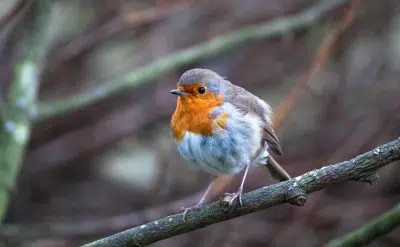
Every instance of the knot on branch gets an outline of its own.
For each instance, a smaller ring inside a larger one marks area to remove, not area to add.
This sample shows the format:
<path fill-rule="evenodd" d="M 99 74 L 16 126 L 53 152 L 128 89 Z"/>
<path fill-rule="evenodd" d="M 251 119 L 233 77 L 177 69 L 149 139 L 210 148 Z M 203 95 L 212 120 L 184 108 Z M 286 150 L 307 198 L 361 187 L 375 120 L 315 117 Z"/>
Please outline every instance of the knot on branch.
<path fill-rule="evenodd" d="M 367 183 L 371 185 L 375 184 L 379 179 L 379 176 L 377 172 L 375 171 L 370 171 L 372 172 L 367 172 L 359 175 L 354 178 L 353 180 L 359 182 L 363 182 Z"/>
<path fill-rule="evenodd" d="M 289 203 L 293 205 L 302 206 L 306 203 L 307 197 L 307 195 L 303 188 L 292 186 L 290 186 L 285 195 L 286 198 Z"/>

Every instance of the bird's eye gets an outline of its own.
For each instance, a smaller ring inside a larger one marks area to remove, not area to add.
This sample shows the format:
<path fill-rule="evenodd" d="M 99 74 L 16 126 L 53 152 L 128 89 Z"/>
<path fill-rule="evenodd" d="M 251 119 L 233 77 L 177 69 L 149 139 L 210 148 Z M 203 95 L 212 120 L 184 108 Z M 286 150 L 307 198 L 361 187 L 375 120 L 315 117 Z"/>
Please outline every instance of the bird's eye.
<path fill-rule="evenodd" d="M 206 92 L 206 88 L 204 87 L 200 87 L 199 86 L 198 91 L 200 94 L 204 94 Z"/>

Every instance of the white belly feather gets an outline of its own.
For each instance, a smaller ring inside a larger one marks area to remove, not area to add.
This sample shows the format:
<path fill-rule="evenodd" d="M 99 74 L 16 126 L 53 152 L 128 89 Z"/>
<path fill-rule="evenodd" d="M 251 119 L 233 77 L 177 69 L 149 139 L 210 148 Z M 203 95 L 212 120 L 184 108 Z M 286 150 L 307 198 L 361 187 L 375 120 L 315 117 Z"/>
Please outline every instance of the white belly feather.
<path fill-rule="evenodd" d="M 237 173 L 244 169 L 248 165 L 252 165 L 265 164 L 268 151 L 264 149 L 256 158 L 255 156 L 262 143 L 261 127 L 258 118 L 248 114 L 244 115 L 231 108 L 225 109 L 227 106 L 219 110 L 229 114 L 225 130 L 217 127 L 216 128 L 213 135 L 209 136 L 205 136 L 187 131 L 181 141 L 177 142 L 177 148 L 181 155 L 187 159 L 194 166 L 209 173 L 216 175 L 230 174 Z"/>

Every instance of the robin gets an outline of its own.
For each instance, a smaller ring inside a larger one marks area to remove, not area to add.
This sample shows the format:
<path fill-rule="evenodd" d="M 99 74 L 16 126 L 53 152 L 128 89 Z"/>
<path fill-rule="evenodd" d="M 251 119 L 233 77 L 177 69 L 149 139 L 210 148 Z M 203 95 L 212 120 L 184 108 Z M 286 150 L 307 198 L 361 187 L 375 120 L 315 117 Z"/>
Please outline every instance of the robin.
<path fill-rule="evenodd" d="M 216 176 L 239 173 L 244 169 L 244 174 L 239 188 L 236 193 L 231 194 L 230 206 L 236 198 L 242 205 L 242 197 L 243 187 L 249 167 L 255 166 L 266 165 L 275 179 L 283 181 L 290 179 L 289 174 L 269 155 L 269 151 L 282 156 L 282 151 L 277 137 L 271 123 L 272 111 L 268 104 L 242 87 L 237 86 L 210 70 L 196 68 L 184 72 L 177 83 L 177 88 L 170 91 L 170 93 L 178 96 L 176 108 L 171 120 L 171 128 L 178 152 L 194 166 Z M 185 209 L 184 216 L 189 210 L 201 208 L 212 186 L 212 182 L 201 199 L 195 206 Z"/>

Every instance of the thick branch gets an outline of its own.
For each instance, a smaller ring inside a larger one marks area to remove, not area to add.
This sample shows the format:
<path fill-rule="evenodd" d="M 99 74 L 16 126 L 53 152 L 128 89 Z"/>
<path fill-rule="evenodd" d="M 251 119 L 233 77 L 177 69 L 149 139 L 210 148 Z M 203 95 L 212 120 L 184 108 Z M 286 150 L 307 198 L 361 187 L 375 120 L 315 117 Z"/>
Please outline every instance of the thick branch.
<path fill-rule="evenodd" d="M 349 0 L 321 0 L 320 2 L 308 9 L 298 14 L 284 17 L 271 21 L 257 25 L 252 25 L 226 35 L 219 36 L 211 40 L 160 59 L 148 65 L 138 69 L 119 78 L 97 88 L 91 89 L 84 93 L 75 95 L 69 98 L 47 103 L 42 103 L 39 108 L 39 114 L 36 121 L 41 121 L 77 110 L 105 99 L 109 97 L 134 88 L 148 81 L 158 78 L 160 73 L 163 73 L 204 58 L 211 57 L 249 42 L 263 39 L 284 34 L 292 31 L 310 26 L 325 14 L 336 7 L 348 1 Z"/>
<path fill-rule="evenodd" d="M 378 147 L 351 160 L 317 169 L 287 181 L 261 188 L 243 195 L 243 205 L 231 208 L 226 206 L 224 200 L 204 206 L 201 210 L 189 212 L 184 222 L 181 214 L 175 214 L 113 235 L 86 245 L 83 247 L 97 247 L 108 246 L 112 247 L 125 246 L 144 246 L 160 240 L 205 227 L 209 225 L 224 221 L 271 207 L 275 205 L 288 202 L 293 204 L 300 205 L 304 204 L 308 194 L 331 186 L 335 184 L 351 180 L 360 181 L 368 177 L 372 174 L 376 174 L 376 170 L 396 160 L 400 160 L 400 138 Z M 366 182 L 371 182 L 367 178 Z"/>
<path fill-rule="evenodd" d="M 353 247 L 362 246 L 366 245 L 371 242 L 375 239 L 388 233 L 393 230 L 400 225 L 400 203 L 398 205 L 386 212 L 370 222 L 369 222 L 360 228 L 352 232 L 351 232 L 339 239 L 332 240 L 328 245 L 328 247 Z"/>
<path fill-rule="evenodd" d="M 27 37 L 22 41 L 26 41 L 26 46 L 23 57 L 16 67 L 14 73 L 14 79 L 11 85 L 7 101 L 2 109 L 2 120 L 0 128 L 0 225 L 5 215 L 10 195 L 10 191 L 15 183 L 30 134 L 31 124 L 31 116 L 34 111 L 39 83 L 39 76 L 46 48 L 46 31 L 47 19 L 50 13 L 49 6 L 49 0 L 39 0 L 34 3 L 35 19 L 33 23 L 29 23 L 27 29 Z"/>

